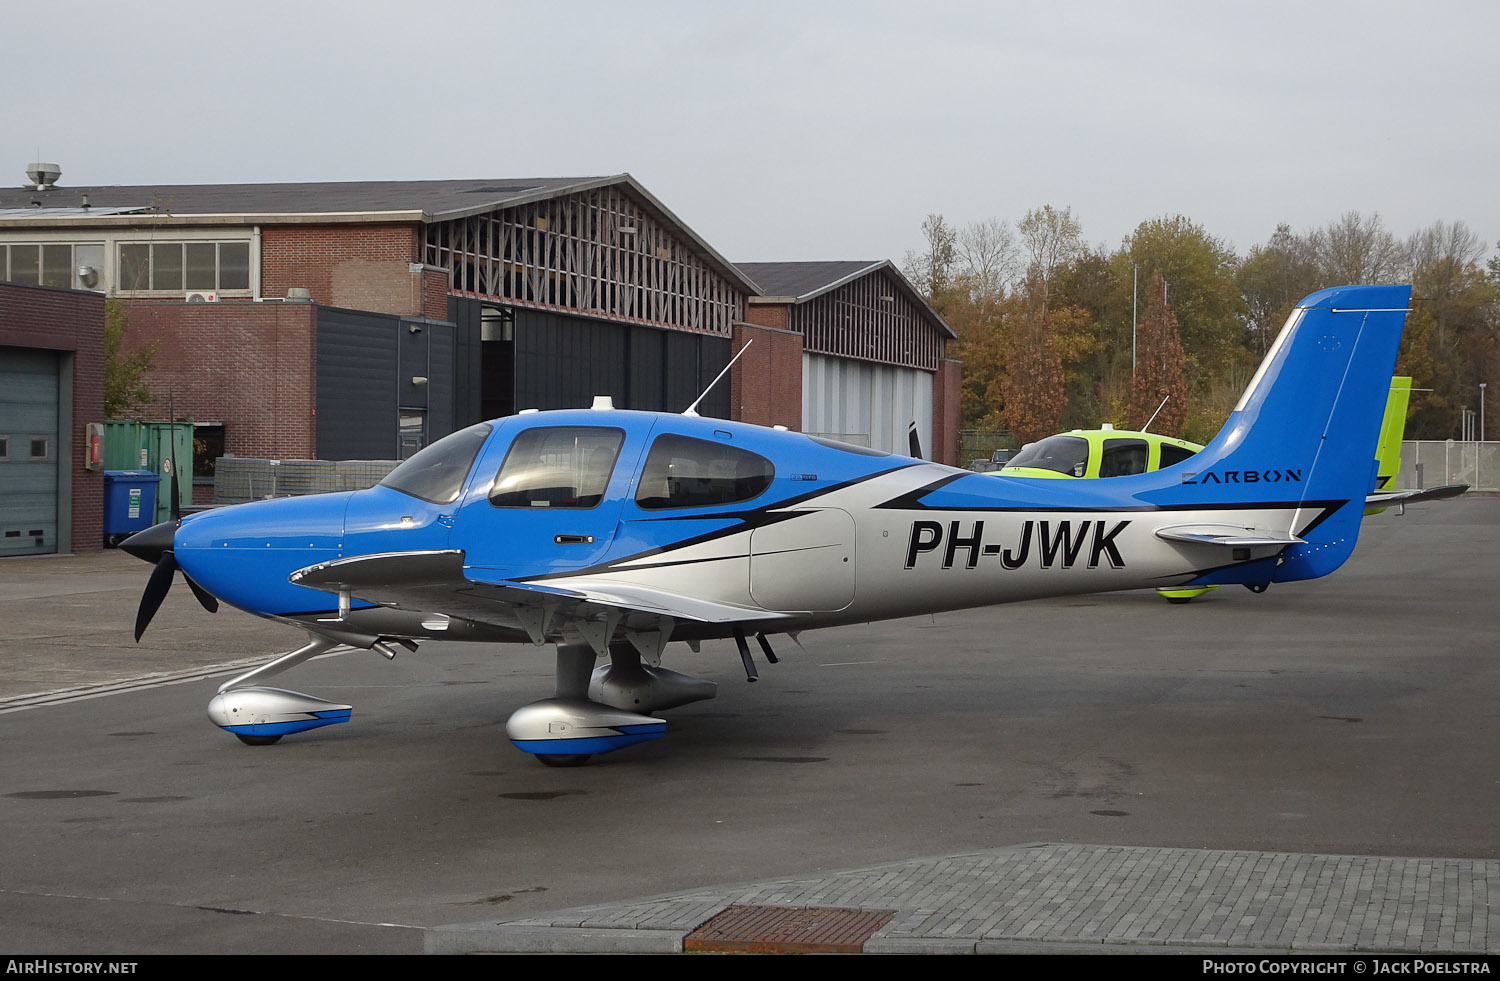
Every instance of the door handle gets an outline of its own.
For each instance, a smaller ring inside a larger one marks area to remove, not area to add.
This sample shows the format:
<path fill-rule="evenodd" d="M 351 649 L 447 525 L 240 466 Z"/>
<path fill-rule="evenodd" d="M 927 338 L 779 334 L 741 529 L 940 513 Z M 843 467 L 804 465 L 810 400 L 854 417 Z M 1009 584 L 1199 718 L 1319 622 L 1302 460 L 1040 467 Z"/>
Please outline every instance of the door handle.
<path fill-rule="evenodd" d="M 554 543 L 559 545 L 570 544 L 590 544 L 594 542 L 594 537 L 590 535 L 558 534 L 554 536 Z"/>

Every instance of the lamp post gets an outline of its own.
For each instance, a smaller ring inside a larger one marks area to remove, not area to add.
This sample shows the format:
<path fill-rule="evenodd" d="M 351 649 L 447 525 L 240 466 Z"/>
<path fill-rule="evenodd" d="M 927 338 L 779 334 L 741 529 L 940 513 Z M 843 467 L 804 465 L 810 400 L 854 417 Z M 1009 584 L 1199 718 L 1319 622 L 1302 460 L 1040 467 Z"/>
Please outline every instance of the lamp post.
<path fill-rule="evenodd" d="M 1138 265 L 1132 260 L 1133 272 L 1132 301 L 1132 381 L 1134 380 L 1136 371 L 1137 343 L 1137 305 L 1138 283 Z"/>
<path fill-rule="evenodd" d="M 1488 383 L 1479 383 L 1479 387 L 1481 399 L 1480 410 L 1480 429 L 1479 438 L 1480 442 L 1485 442 L 1485 391 Z"/>

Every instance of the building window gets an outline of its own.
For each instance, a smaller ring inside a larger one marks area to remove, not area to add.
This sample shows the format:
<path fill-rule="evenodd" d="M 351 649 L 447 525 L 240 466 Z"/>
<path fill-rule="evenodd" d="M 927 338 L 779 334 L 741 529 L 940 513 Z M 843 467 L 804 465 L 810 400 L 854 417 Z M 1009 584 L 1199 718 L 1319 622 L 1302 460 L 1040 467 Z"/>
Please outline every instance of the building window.
<path fill-rule="evenodd" d="M 117 247 L 118 290 L 128 293 L 180 293 L 186 291 L 247 291 L 250 287 L 250 243 L 246 241 L 232 242 L 178 242 L 122 243 Z"/>
<path fill-rule="evenodd" d="M 0 462 L 9 462 L 9 435 L 0 435 Z"/>
<path fill-rule="evenodd" d="M 419 409 L 400 409 L 399 413 L 398 458 L 402 460 L 410 459 L 426 445 L 426 411 Z"/>
<path fill-rule="evenodd" d="M 100 245 L 44 244 L 0 245 L 0 280 L 27 285 L 90 289 L 96 287 L 101 253 Z"/>
<path fill-rule="evenodd" d="M 32 436 L 29 441 L 29 459 L 33 461 L 44 461 L 50 458 L 50 439 L 44 436 Z"/>
<path fill-rule="evenodd" d="M 217 460 L 225 455 L 225 427 L 221 424 L 195 423 L 193 431 L 193 471 L 194 483 L 204 483 L 211 484 L 215 475 Z"/>

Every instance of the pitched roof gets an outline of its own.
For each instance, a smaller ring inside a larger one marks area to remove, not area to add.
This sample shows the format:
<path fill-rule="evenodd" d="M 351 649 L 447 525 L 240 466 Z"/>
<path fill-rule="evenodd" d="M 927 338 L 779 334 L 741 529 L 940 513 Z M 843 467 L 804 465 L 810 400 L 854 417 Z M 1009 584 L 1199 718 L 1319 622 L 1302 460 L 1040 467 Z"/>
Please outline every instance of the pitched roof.
<path fill-rule="evenodd" d="M 886 263 L 886 259 L 859 261 L 753 262 L 741 262 L 736 265 L 762 288 L 762 295 L 768 296 L 791 297 L 802 302 L 845 282 L 871 271 Z"/>
<path fill-rule="evenodd" d="M 862 261 L 750 262 L 737 263 L 738 269 L 761 287 L 760 296 L 764 298 L 791 299 L 794 304 L 804 303 L 856 279 L 882 271 L 888 274 L 891 280 L 930 317 L 942 332 L 952 339 L 958 336 L 890 260 L 867 260 Z"/>
<path fill-rule="evenodd" d="M 426 221 L 444 220 L 611 183 L 629 175 L 612 177 L 280 183 L 252 184 L 213 184 L 58 186 L 39 191 L 29 187 L 0 187 L 0 211 L 33 209 L 38 216 L 51 209 L 77 209 L 83 205 L 85 194 L 91 210 L 148 209 L 171 215 L 326 215 L 416 213 Z"/>
<path fill-rule="evenodd" d="M 228 225 L 320 223 L 442 222 L 618 184 L 654 218 L 673 230 L 715 269 L 747 293 L 753 293 L 756 285 L 627 173 L 598 177 L 230 184 L 59 186 L 39 191 L 31 187 L 0 187 L 0 228 L 75 228 L 140 224 L 144 215 L 163 225 Z"/>

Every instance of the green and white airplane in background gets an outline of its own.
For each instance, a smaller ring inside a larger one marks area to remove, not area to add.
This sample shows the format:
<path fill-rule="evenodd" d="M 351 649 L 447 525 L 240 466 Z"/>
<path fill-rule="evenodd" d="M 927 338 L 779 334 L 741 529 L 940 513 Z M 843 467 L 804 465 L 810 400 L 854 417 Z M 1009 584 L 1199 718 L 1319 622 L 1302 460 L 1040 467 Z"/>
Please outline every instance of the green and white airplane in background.
<path fill-rule="evenodd" d="M 1000 469 L 990 473 L 995 476 L 1031 478 L 1108 478 L 1149 472 L 1182 464 L 1191 467 L 1191 458 L 1204 448 L 1190 441 L 1142 431 L 1118 430 L 1108 423 L 1095 430 L 1074 430 L 1027 444 Z M 1468 485 L 1458 484 L 1424 490 L 1397 492 L 1389 490 L 1401 468 L 1401 451 L 1412 378 L 1396 375 L 1392 380 L 1376 451 L 1377 470 L 1373 486 L 1366 500 L 1365 516 L 1383 512 L 1389 506 L 1458 496 L 1468 489 Z M 1217 587 L 1216 586 L 1156 590 L 1161 595 L 1173 603 L 1185 603 Z"/>

